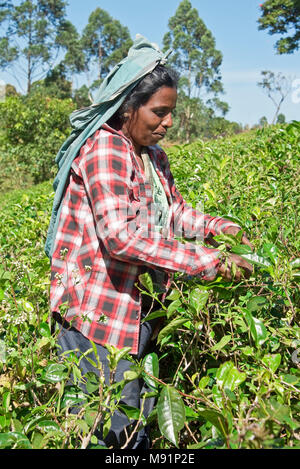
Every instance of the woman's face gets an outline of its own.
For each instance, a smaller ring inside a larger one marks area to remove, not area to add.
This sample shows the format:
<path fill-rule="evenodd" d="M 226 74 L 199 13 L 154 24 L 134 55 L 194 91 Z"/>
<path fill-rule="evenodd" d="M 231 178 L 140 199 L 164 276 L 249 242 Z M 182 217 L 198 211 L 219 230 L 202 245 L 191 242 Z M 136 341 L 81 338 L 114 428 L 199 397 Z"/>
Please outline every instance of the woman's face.
<path fill-rule="evenodd" d="M 172 127 L 172 111 L 176 108 L 177 92 L 176 88 L 172 88 L 164 86 L 151 96 L 147 103 L 143 105 L 137 110 L 128 111 L 128 119 L 123 126 L 122 130 L 127 137 L 131 140 L 137 154 L 140 154 L 141 148 L 144 146 L 156 145 L 165 135 L 169 127 Z"/>

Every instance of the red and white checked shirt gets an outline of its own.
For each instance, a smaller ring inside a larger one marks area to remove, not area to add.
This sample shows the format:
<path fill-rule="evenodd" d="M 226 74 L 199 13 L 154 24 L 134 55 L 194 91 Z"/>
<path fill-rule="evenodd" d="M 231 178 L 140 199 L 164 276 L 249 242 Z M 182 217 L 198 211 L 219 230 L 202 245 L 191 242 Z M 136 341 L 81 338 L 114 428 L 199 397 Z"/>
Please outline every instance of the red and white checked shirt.
<path fill-rule="evenodd" d="M 227 220 L 203 214 L 187 205 L 175 187 L 166 153 L 158 146 L 148 147 L 150 157 L 165 190 L 170 208 L 168 228 L 163 234 L 155 231 L 152 189 L 138 163 L 131 143 L 124 135 L 105 124 L 84 145 L 72 165 L 69 184 L 64 197 L 52 260 L 50 301 L 52 312 L 59 312 L 61 304 L 65 305 L 64 319 L 88 338 L 99 344 L 110 344 L 119 348 L 130 346 L 132 355 L 138 352 L 141 308 L 141 295 L 136 285 L 139 275 L 149 269 L 166 272 L 165 287 L 169 285 L 170 273 L 181 272 L 208 280 L 216 275 L 220 251 L 197 244 L 180 242 L 174 237 L 205 238 L 209 233 L 215 235 L 235 224 Z"/>

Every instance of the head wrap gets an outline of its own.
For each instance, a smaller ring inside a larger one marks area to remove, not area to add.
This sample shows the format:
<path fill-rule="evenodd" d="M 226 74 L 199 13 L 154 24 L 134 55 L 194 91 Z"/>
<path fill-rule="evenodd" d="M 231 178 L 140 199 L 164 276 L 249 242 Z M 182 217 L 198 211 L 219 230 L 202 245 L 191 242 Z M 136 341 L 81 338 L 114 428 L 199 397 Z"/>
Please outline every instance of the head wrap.
<path fill-rule="evenodd" d="M 164 54 L 161 52 L 156 44 L 151 43 L 141 35 L 137 35 L 133 45 L 128 52 L 128 56 L 118 63 L 108 75 L 102 83 L 98 91 L 93 104 L 90 107 L 78 110 L 72 113 L 70 117 L 71 126 L 73 130 L 58 152 L 55 160 L 58 166 L 58 172 L 53 183 L 53 187 L 55 192 L 51 217 L 46 240 L 45 249 L 46 254 L 51 258 L 60 215 L 63 197 L 68 184 L 70 171 L 73 161 L 78 154 L 82 146 L 92 134 L 110 119 L 122 104 L 126 97 L 145 75 L 153 71 L 158 64 L 165 64 L 169 55 L 171 50 Z"/>

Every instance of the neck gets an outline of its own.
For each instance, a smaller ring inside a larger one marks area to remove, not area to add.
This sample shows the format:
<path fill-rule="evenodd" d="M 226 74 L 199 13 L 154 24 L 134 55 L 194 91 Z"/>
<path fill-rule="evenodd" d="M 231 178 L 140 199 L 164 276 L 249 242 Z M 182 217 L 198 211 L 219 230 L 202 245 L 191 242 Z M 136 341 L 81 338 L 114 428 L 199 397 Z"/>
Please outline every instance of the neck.
<path fill-rule="evenodd" d="M 124 124 L 120 129 L 123 133 L 131 142 L 134 149 L 135 154 L 140 157 L 141 157 L 141 155 L 142 145 L 141 145 L 134 141 L 130 134 L 130 133 L 127 128 L 126 124 Z"/>

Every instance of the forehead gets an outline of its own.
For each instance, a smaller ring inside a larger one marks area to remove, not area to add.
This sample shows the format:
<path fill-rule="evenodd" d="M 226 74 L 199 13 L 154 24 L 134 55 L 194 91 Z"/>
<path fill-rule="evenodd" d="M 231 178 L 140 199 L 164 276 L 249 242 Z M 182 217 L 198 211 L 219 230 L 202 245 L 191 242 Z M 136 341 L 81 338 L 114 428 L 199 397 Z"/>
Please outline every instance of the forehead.
<path fill-rule="evenodd" d="M 165 107 L 172 108 L 176 106 L 177 94 L 177 90 L 178 89 L 164 86 L 152 95 L 146 104 L 146 106 L 153 107 Z"/>

